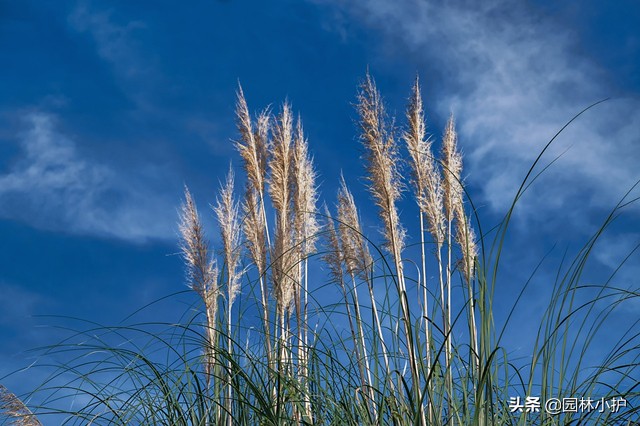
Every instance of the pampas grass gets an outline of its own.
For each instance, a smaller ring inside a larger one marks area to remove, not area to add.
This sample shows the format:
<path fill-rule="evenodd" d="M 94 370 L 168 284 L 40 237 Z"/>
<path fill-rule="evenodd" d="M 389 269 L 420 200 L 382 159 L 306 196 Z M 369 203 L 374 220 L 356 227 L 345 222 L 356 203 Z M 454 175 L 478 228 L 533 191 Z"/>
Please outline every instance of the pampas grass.
<path fill-rule="evenodd" d="M 291 186 L 293 171 L 292 157 L 293 153 L 293 122 L 290 106 L 285 103 L 280 114 L 273 127 L 273 133 L 272 154 L 269 166 L 270 170 L 269 192 L 276 215 L 275 238 L 272 261 L 273 265 L 272 277 L 278 313 L 281 319 L 283 336 L 285 317 L 294 301 L 294 296 L 296 291 L 293 273 L 296 263 L 294 235 L 290 218 L 292 197 Z"/>
<path fill-rule="evenodd" d="M 373 79 L 368 73 L 366 79 L 361 85 L 358 95 L 358 102 L 357 109 L 360 117 L 361 139 L 366 152 L 365 161 L 370 183 L 369 189 L 373 196 L 379 208 L 379 215 L 384 224 L 384 234 L 387 246 L 392 255 L 395 265 L 395 279 L 402 313 L 405 342 L 407 349 L 412 378 L 412 388 L 416 401 L 422 401 L 420 382 L 420 375 L 414 345 L 414 338 L 412 330 L 412 322 L 408 302 L 402 258 L 402 252 L 404 245 L 405 232 L 400 223 L 399 216 L 396 204 L 400 197 L 402 186 L 397 167 L 399 161 L 398 150 L 393 131 L 390 127 L 381 96 L 377 89 Z M 426 423 L 425 417 L 421 414 L 421 425 Z"/>
<path fill-rule="evenodd" d="M 5 416 L 9 418 L 13 425 L 18 426 L 43 426 L 40 422 L 29 409 L 17 396 L 10 392 L 7 388 L 0 384 L 0 415 L 4 414 Z"/>
<path fill-rule="evenodd" d="M 638 419 L 640 396 L 635 380 L 640 370 L 640 323 L 636 321 L 600 363 L 587 370 L 587 354 L 597 331 L 612 319 L 613 309 L 638 300 L 640 289 L 604 283 L 584 285 L 582 274 L 597 241 L 616 216 L 634 200 L 623 199 L 571 263 L 561 265 L 529 359 L 515 359 L 503 342 L 504 331 L 534 274 L 523 287 L 500 331 L 495 322 L 493 300 L 503 244 L 515 205 L 533 179 L 537 163 L 553 139 L 531 167 L 503 220 L 492 229 L 493 237 L 485 233 L 462 178 L 463 160 L 452 116 L 447 122 L 438 151 L 436 138 L 429 137 L 419 81 L 413 82 L 405 112 L 405 123 L 396 126 L 372 77 L 367 74 L 357 92 L 358 131 L 363 150 L 365 185 L 380 222 L 381 235 L 368 235 L 360 213 L 369 205 L 358 204 L 344 176 L 337 179 L 337 200 L 319 212 L 318 175 L 300 117 L 295 120 L 291 105 L 285 102 L 276 116 L 268 108 L 252 116 L 241 87 L 237 91 L 236 116 L 239 137 L 235 145 L 247 177 L 241 201 L 235 197 L 235 176 L 231 170 L 219 191 L 212 215 L 200 217 L 192 194 L 186 189 L 180 215 L 180 245 L 189 287 L 201 300 L 184 324 L 166 324 L 167 330 L 150 332 L 145 324 L 81 331 L 73 339 L 48 349 L 48 353 L 79 354 L 53 374 L 39 391 L 53 394 L 33 411 L 42 415 L 65 394 L 89 401 L 81 410 L 62 409 L 66 424 L 277 425 L 505 425 L 630 424 Z M 626 410 L 556 414 L 512 410 L 511 397 L 536 394 L 544 399 L 570 397 L 626 398 Z M 13 395 L 0 386 L 2 406 L 11 418 L 34 419 L 30 411 Z M 202 222 L 215 219 L 220 234 L 218 252 L 211 249 Z M 405 190 L 410 189 L 416 204 L 401 204 Z M 126 344 L 110 346 L 108 336 L 126 337 Z M 406 229 L 419 228 L 419 236 L 406 231 L 400 217 L 410 218 Z M 72 377 L 65 385 L 46 386 L 67 375 Z M 154 357 L 157 351 L 167 351 L 166 360 Z M 412 174 L 404 179 L 405 164 Z M 138 345 L 142 335 L 151 341 Z M 403 156 L 396 135 L 401 135 Z M 581 301 L 585 291 L 592 299 Z"/>
<path fill-rule="evenodd" d="M 304 135 L 301 119 L 298 117 L 293 152 L 293 178 L 291 184 L 293 188 L 293 205 L 294 240 L 295 248 L 298 258 L 298 268 L 296 280 L 298 284 L 295 299 L 299 347 L 298 348 L 298 361 L 299 375 L 305 382 L 308 375 L 307 355 L 308 337 L 307 329 L 308 321 L 308 257 L 316 250 L 315 246 L 319 229 L 316 207 L 317 199 L 316 174 L 313 163 L 308 151 L 308 142 Z M 312 417 L 308 388 L 305 388 L 304 396 L 306 417 L 309 421 Z"/>
<path fill-rule="evenodd" d="M 441 251 L 445 236 L 445 223 L 443 211 L 443 201 L 442 178 L 435 159 L 432 153 L 432 143 L 427 137 L 421 90 L 418 77 L 416 77 L 407 109 L 406 115 L 408 126 L 402 137 L 406 143 L 409 155 L 413 179 L 412 180 L 414 195 L 420 211 L 420 232 L 422 292 L 425 343 L 428 348 L 432 345 L 429 319 L 427 275 L 424 218 L 427 217 L 428 229 L 436 246 L 436 258 L 439 270 L 439 280 L 441 299 L 441 311 L 445 316 L 444 295 L 444 286 L 441 256 Z M 426 352 L 427 370 L 429 375 L 432 367 L 431 352 L 429 348 Z M 433 419 L 431 406 L 429 410 L 429 420 Z"/>
<path fill-rule="evenodd" d="M 220 289 L 218 283 L 218 270 L 215 259 L 210 255 L 206 236 L 193 198 L 189 190 L 185 186 L 185 201 L 181 208 L 179 229 L 181 237 L 180 246 L 186 267 L 187 281 L 190 287 L 203 299 L 207 321 L 206 325 L 207 337 L 204 347 L 206 352 L 204 366 L 207 386 L 210 385 L 216 361 L 216 356 L 214 351 L 217 346 L 216 338 L 218 306 L 218 298 L 220 294 Z"/>
<path fill-rule="evenodd" d="M 271 359 L 272 349 L 269 320 L 268 291 L 266 278 L 267 270 L 267 252 L 271 245 L 269 234 L 269 229 L 266 223 L 265 198 L 265 184 L 267 177 L 267 172 L 270 118 L 268 110 L 262 111 L 258 116 L 254 127 L 244 94 L 240 85 L 237 92 L 236 114 L 237 127 L 241 138 L 235 145 L 242 159 L 247 177 L 244 201 L 242 206 L 245 217 L 243 224 L 243 228 L 251 259 L 258 271 L 262 309 L 263 330 L 265 337 L 266 356 Z"/>
<path fill-rule="evenodd" d="M 226 274 L 227 300 L 227 349 L 229 356 L 232 356 L 233 349 L 232 342 L 232 327 L 233 323 L 232 314 L 233 303 L 240 292 L 240 282 L 241 274 L 238 270 L 240 255 L 240 222 L 238 216 L 239 207 L 234 198 L 234 175 L 231 168 L 227 176 L 226 182 L 220 191 L 220 196 L 214 209 L 215 214 L 218 222 L 222 241 L 222 250 Z M 231 360 L 228 360 L 228 366 L 229 374 L 227 392 L 227 410 L 231 414 L 231 403 L 233 396 L 233 387 L 231 383 Z M 232 424 L 231 415 L 228 418 L 228 425 Z"/>

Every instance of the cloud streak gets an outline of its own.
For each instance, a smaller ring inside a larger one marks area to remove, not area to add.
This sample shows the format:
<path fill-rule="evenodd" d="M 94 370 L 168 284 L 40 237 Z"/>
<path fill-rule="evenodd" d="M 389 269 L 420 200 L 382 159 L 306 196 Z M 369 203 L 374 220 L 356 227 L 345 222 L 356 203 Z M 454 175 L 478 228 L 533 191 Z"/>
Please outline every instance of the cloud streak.
<path fill-rule="evenodd" d="M 368 26 L 383 32 L 389 43 L 401 43 L 424 64 L 434 64 L 447 91 L 436 102 L 438 116 L 445 117 L 452 111 L 457 115 L 461 144 L 466 152 L 468 180 L 480 190 L 482 202 L 496 212 L 505 211 L 530 165 L 545 144 L 566 122 L 587 105 L 612 95 L 613 89 L 606 85 L 606 73 L 579 53 L 571 33 L 530 7 L 501 0 L 486 2 L 454 1 L 411 1 L 391 3 L 380 0 L 364 0 L 353 3 L 338 1 L 330 2 Z M 604 103 L 577 120 L 560 136 L 546 158 L 547 162 L 569 149 L 529 192 L 520 204 L 519 219 L 543 222 L 560 209 L 572 214 L 576 202 L 582 207 L 611 208 L 639 176 L 634 159 L 640 158 L 640 135 L 636 130 L 640 125 L 640 103 L 632 92 Z"/>
<path fill-rule="evenodd" d="M 146 26 L 142 21 L 131 21 L 123 25 L 119 25 L 114 22 L 109 12 L 98 12 L 91 9 L 87 3 L 81 1 L 67 19 L 71 28 L 81 34 L 88 33 L 95 43 L 98 55 L 104 60 L 113 66 L 115 72 L 124 78 L 138 77 L 151 71 L 149 67 L 144 65 L 139 59 L 140 55 L 134 47 L 134 36 L 136 31 L 144 30 Z"/>
<path fill-rule="evenodd" d="M 111 237 L 133 241 L 141 241 L 152 238 L 174 238 L 175 209 L 170 198 L 155 188 L 160 182 L 150 182 L 139 172 L 122 172 L 106 165 L 83 157 L 72 140 L 56 130 L 54 116 L 42 113 L 30 113 L 25 117 L 26 129 L 19 140 L 23 155 L 16 159 L 5 174 L 0 174 L 0 217 L 25 222 L 38 228 L 64 232 Z"/>

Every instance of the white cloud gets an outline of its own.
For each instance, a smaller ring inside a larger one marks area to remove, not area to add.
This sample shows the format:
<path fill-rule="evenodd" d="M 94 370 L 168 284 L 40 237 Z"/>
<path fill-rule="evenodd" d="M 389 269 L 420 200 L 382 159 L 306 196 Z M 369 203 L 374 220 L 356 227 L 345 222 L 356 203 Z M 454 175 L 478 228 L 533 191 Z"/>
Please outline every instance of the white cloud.
<path fill-rule="evenodd" d="M 73 141 L 56 131 L 53 116 L 41 113 L 31 113 L 26 117 L 27 129 L 19 140 L 24 154 L 12 163 L 10 170 L 0 176 L 0 217 L 23 221 L 39 228 L 74 233 L 107 236 L 136 241 L 152 238 L 174 238 L 175 203 L 153 187 L 160 182 L 147 182 L 141 172 L 120 172 L 106 165 L 82 157 Z"/>
<path fill-rule="evenodd" d="M 365 0 L 349 3 L 338 1 L 330 2 L 386 35 L 390 43 L 402 43 L 423 63 L 431 64 L 441 72 L 447 93 L 436 102 L 438 115 L 445 118 L 452 110 L 457 118 L 460 142 L 466 154 L 468 179 L 481 190 L 482 202 L 498 212 L 505 211 L 530 165 L 547 141 L 573 116 L 588 104 L 612 95 L 602 71 L 579 52 L 572 33 L 549 18 L 538 14 L 531 6 L 499 0 L 486 2 L 401 1 Z M 521 202 L 520 219 L 547 220 L 549 215 L 563 210 L 571 214 L 575 206 L 609 208 L 639 178 L 637 160 L 640 156 L 640 101 L 631 94 L 628 98 L 614 99 L 596 107 L 577 120 L 559 137 L 543 164 L 568 148 L 568 152 L 550 169 Z"/>

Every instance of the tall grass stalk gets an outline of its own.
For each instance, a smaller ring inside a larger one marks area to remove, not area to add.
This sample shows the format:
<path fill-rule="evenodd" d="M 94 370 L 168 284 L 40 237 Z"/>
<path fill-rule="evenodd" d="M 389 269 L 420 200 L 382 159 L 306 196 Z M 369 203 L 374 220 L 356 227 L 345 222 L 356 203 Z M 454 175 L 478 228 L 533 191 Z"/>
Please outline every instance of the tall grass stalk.
<path fill-rule="evenodd" d="M 255 129 L 242 88 L 239 85 L 237 94 L 236 113 L 237 127 L 241 137 L 240 141 L 236 142 L 236 147 L 243 160 L 245 171 L 247 175 L 247 184 L 243 209 L 245 214 L 244 231 L 252 260 L 257 269 L 261 296 L 263 328 L 265 335 L 265 342 L 266 356 L 270 361 L 272 352 L 271 336 L 268 301 L 269 297 L 266 278 L 267 266 L 267 251 L 271 244 L 265 209 L 265 185 L 267 177 L 267 171 L 269 140 L 269 127 L 270 119 L 268 110 L 261 112 L 256 119 Z"/>
<path fill-rule="evenodd" d="M 307 386 L 308 366 L 307 358 L 308 330 L 308 258 L 315 250 L 315 245 L 319 228 L 317 219 L 316 204 L 317 200 L 316 175 L 311 157 L 308 152 L 308 143 L 304 135 L 300 118 L 298 118 L 293 153 L 294 172 L 292 184 L 294 193 L 293 198 L 295 245 L 298 257 L 297 290 L 295 297 L 297 318 L 298 336 L 298 351 L 299 375 L 305 383 L 304 396 L 305 415 L 308 421 L 312 421 L 311 403 L 309 399 Z"/>
<path fill-rule="evenodd" d="M 206 236 L 193 198 L 189 190 L 185 186 L 185 200 L 180 215 L 180 227 L 181 241 L 180 245 L 186 266 L 187 280 L 190 286 L 202 299 L 205 305 L 207 338 L 204 346 L 206 351 L 204 365 L 207 388 L 210 387 L 216 364 L 217 332 L 218 298 L 220 294 L 218 279 L 218 270 L 215 259 L 210 255 Z"/>
<path fill-rule="evenodd" d="M 428 300 L 429 296 L 427 282 L 425 231 L 424 221 L 426 216 L 428 224 L 428 228 L 436 247 L 436 257 L 441 296 L 441 309 L 444 316 L 444 290 L 442 270 L 441 251 L 444 239 L 445 228 L 444 224 L 442 178 L 431 149 L 432 143 L 427 137 L 421 90 L 418 77 L 416 77 L 409 100 L 406 115 L 408 127 L 403 136 L 408 148 L 413 178 L 412 182 L 416 201 L 419 207 L 421 259 L 421 272 L 423 292 L 423 318 L 424 322 L 427 368 L 427 377 L 431 376 L 432 370 L 431 349 L 433 345 L 430 330 L 431 326 Z M 432 395 L 434 390 L 432 381 L 427 381 L 427 392 Z M 428 409 L 429 421 L 433 421 L 433 408 L 428 400 L 429 405 Z"/>
<path fill-rule="evenodd" d="M 371 369 L 363 325 L 363 319 L 360 310 L 360 305 L 356 280 L 356 275 L 367 268 L 366 262 L 368 262 L 367 254 L 363 248 L 363 243 L 361 237 L 355 232 L 353 227 L 359 224 L 358 212 L 352 195 L 348 189 L 343 177 L 341 177 L 341 185 L 338 194 L 338 226 L 346 271 L 352 282 L 352 299 L 357 327 L 358 338 L 363 358 L 364 369 L 366 373 L 366 391 L 368 391 L 371 403 L 374 404 L 375 398 Z M 376 412 L 375 405 L 372 405 L 372 415 L 376 418 Z M 374 298 L 372 303 L 376 303 Z"/>
<path fill-rule="evenodd" d="M 240 281 L 242 273 L 238 269 L 240 258 L 240 234 L 239 207 L 234 198 L 234 174 L 230 168 L 225 184 L 220 191 L 220 196 L 214 209 L 218 222 L 221 234 L 223 256 L 226 273 L 227 295 L 227 349 L 230 359 L 233 355 L 232 334 L 232 326 L 234 322 L 232 316 L 233 304 L 240 291 Z M 233 394 L 231 361 L 229 358 L 228 365 L 229 373 L 227 391 L 228 424 L 232 425 L 232 408 Z"/>
<path fill-rule="evenodd" d="M 397 154 L 397 145 L 392 131 L 389 126 L 382 99 L 371 76 L 368 73 L 360 88 L 357 107 L 360 118 L 361 138 L 366 151 L 366 165 L 370 184 L 369 188 L 379 208 L 379 214 L 384 224 L 384 235 L 388 249 L 391 253 L 395 266 L 395 273 L 394 280 L 396 284 L 402 315 L 402 319 L 412 379 L 412 385 L 415 401 L 422 401 L 420 383 L 420 378 L 412 328 L 412 321 L 408 304 L 402 256 L 405 232 L 400 223 L 396 203 L 400 196 L 402 187 L 397 168 L 398 159 Z M 420 420 L 423 425 L 427 422 L 420 402 Z"/>

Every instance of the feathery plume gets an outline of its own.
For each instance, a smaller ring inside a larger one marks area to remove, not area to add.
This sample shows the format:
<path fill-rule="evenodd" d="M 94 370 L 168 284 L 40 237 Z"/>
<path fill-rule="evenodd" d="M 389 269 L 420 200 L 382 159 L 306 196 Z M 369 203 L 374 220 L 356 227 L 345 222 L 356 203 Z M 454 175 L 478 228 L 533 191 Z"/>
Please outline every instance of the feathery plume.
<path fill-rule="evenodd" d="M 225 262 L 227 269 L 228 289 L 228 303 L 230 307 L 240 290 L 240 274 L 237 270 L 240 256 L 240 225 L 238 215 L 238 205 L 234 198 L 234 174 L 230 167 L 226 181 L 220 192 L 220 196 L 214 209 L 219 224 L 222 240 L 223 250 Z"/>
<path fill-rule="evenodd" d="M 340 243 L 340 240 L 330 212 L 327 206 L 325 204 L 324 208 L 327 225 L 325 225 L 328 248 L 324 254 L 323 259 L 328 266 L 331 279 L 336 282 L 342 282 L 343 278 L 342 261 L 344 257 Z"/>
<path fill-rule="evenodd" d="M 18 426 L 43 426 L 36 417 L 21 400 L 4 386 L 0 384 L 0 412 L 4 412 L 6 416 L 13 418 L 12 424 Z"/>
<path fill-rule="evenodd" d="M 180 216 L 180 223 L 179 228 L 181 236 L 180 248 L 187 267 L 187 279 L 189 286 L 201 296 L 206 302 L 208 293 L 215 293 L 218 291 L 217 282 L 217 269 L 214 259 L 210 258 L 208 246 L 203 227 L 199 217 L 195 203 L 191 194 L 185 185 L 185 201 L 182 206 Z"/>
<path fill-rule="evenodd" d="M 271 149 L 269 193 L 276 213 L 276 225 L 275 240 L 272 264 L 274 289 L 280 315 L 290 307 L 293 301 L 295 285 L 292 275 L 297 256 L 293 253 L 294 245 L 292 239 L 292 231 L 290 223 L 292 168 L 292 119 L 290 105 L 285 103 L 281 114 L 273 127 L 273 141 Z"/>
<path fill-rule="evenodd" d="M 258 117 L 255 131 L 252 122 L 245 97 L 240 85 L 237 93 L 236 114 L 237 127 L 241 136 L 241 140 L 236 142 L 235 145 L 244 161 L 244 167 L 250 183 L 260 194 L 264 193 L 268 147 L 268 131 L 269 115 L 267 110 L 263 111 Z"/>
<path fill-rule="evenodd" d="M 470 284 L 474 274 L 474 262 L 478 254 L 478 250 L 476 242 L 476 236 L 469 219 L 465 213 L 463 203 L 461 196 L 455 206 L 455 212 L 457 223 L 456 241 L 460 247 L 462 252 L 461 265 L 464 277 L 467 283 Z"/>
<path fill-rule="evenodd" d="M 380 209 L 380 215 L 384 225 L 384 233 L 389 251 L 399 260 L 403 248 L 405 232 L 400 223 L 395 203 L 400 198 L 402 186 L 397 167 L 400 160 L 397 151 L 397 146 L 394 136 L 388 127 L 387 118 L 381 97 L 371 76 L 367 74 L 366 79 L 359 88 L 357 109 L 360 117 L 361 137 L 366 152 L 365 157 L 371 193 Z"/>
<path fill-rule="evenodd" d="M 293 151 L 294 177 L 293 181 L 294 191 L 293 201 L 295 214 L 294 227 L 298 239 L 297 243 L 301 252 L 302 257 L 308 256 L 315 248 L 315 244 L 319 228 L 316 216 L 317 190 L 315 183 L 316 177 L 316 173 L 313 167 L 313 161 L 308 152 L 308 143 L 304 136 L 300 118 L 298 118 Z"/>
<path fill-rule="evenodd" d="M 410 155 L 415 196 L 421 212 L 426 213 L 430 234 L 439 247 L 443 244 L 445 237 L 445 220 L 443 210 L 443 198 L 442 179 L 432 152 L 432 141 L 426 137 L 426 128 L 424 116 L 423 105 L 418 78 L 416 77 L 406 115 L 410 129 L 402 134 Z"/>
<path fill-rule="evenodd" d="M 454 210 L 456 205 L 462 197 L 462 188 L 460 183 L 462 166 L 462 162 L 461 155 L 457 148 L 457 135 L 455 129 L 453 114 L 449 119 L 446 126 L 443 138 L 442 149 L 443 174 L 444 206 L 448 221 L 452 220 L 454 216 Z"/>
<path fill-rule="evenodd" d="M 361 276 L 363 280 L 368 281 L 368 274 L 369 268 L 373 261 L 361 230 L 361 226 L 357 209 L 352 193 L 349 190 L 342 175 L 341 176 L 341 183 L 338 195 L 338 226 L 340 234 L 340 238 L 344 253 L 345 266 L 349 274 Z"/>
<path fill-rule="evenodd" d="M 217 281 L 218 277 L 218 269 L 215 264 L 215 259 L 210 258 L 208 245 L 193 197 L 185 185 L 185 201 L 182 206 L 179 226 L 181 237 L 180 247 L 187 267 L 187 280 L 190 287 L 199 294 L 205 304 L 205 309 L 207 320 L 207 344 L 205 348 L 206 360 L 204 364 L 205 374 L 208 385 L 212 376 L 215 359 L 214 349 L 216 345 L 216 323 L 218 304 L 219 289 Z"/>
<path fill-rule="evenodd" d="M 258 192 L 254 188 L 247 187 L 243 204 L 243 211 L 245 215 L 245 219 L 243 225 L 243 230 L 245 234 L 250 255 L 258 270 L 260 277 L 266 272 L 267 251 L 267 247 L 265 239 L 265 221 L 260 206 L 260 201 Z"/>
<path fill-rule="evenodd" d="M 292 121 L 291 108 L 289 104 L 285 102 L 281 113 L 273 128 L 273 133 L 272 154 L 270 164 L 270 182 L 269 190 L 275 209 L 284 213 L 280 221 L 282 222 L 288 220 L 289 205 L 291 200 L 289 187 L 292 171 Z"/>

